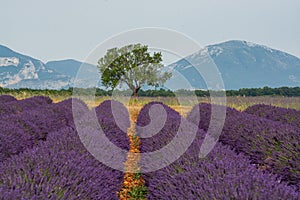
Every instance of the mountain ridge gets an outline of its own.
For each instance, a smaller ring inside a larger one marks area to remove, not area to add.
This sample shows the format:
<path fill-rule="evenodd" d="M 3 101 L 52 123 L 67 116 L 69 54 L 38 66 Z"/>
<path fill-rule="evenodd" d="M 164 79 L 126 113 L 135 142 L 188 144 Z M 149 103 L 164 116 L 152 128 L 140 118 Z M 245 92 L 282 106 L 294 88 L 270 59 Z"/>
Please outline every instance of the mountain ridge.
<path fill-rule="evenodd" d="M 195 67 L 187 61 L 191 61 L 200 65 L 206 62 L 212 62 L 217 66 L 224 83 L 226 89 L 231 89 L 248 88 L 269 86 L 269 87 L 292 86 L 300 86 L 300 58 L 285 52 L 263 45 L 241 40 L 231 40 L 207 46 L 197 52 L 166 66 L 167 70 L 174 70 L 185 77 L 189 82 L 189 87 L 184 89 L 207 89 L 207 84 L 199 75 Z M 74 80 L 79 79 L 78 83 L 83 84 L 82 87 L 93 87 L 96 79 L 95 74 L 99 74 L 96 65 L 91 64 L 78 61 L 74 59 L 68 59 L 49 61 L 45 63 L 35 58 L 16 52 L 5 46 L 0 45 L 0 87 L 16 88 L 25 87 L 35 89 L 60 89 L 74 86 Z M 181 81 L 176 81 L 176 74 L 172 80 L 168 80 L 166 84 L 176 89 L 184 85 Z M 80 73 L 77 72 L 80 68 Z"/>
<path fill-rule="evenodd" d="M 251 42 L 236 40 L 231 40 L 225 42 L 213 45 L 209 45 L 195 53 L 190 55 L 171 64 L 169 67 L 176 70 L 184 76 L 191 79 L 190 83 L 193 88 L 206 88 L 207 86 L 203 78 L 198 76 L 197 68 L 201 69 L 205 63 L 205 62 L 210 63 L 211 66 L 216 65 L 224 81 L 225 89 L 254 88 L 268 86 L 272 87 L 289 86 L 300 86 L 300 59 L 294 56 L 279 50 L 273 49 L 263 45 L 256 44 Z M 195 63 L 200 66 L 192 66 L 191 63 Z"/>
<path fill-rule="evenodd" d="M 73 86 L 79 66 L 83 66 L 86 67 L 86 70 L 82 70 L 82 73 L 87 76 L 91 75 L 91 68 L 93 68 L 93 65 L 85 63 L 80 62 L 73 59 L 68 59 L 60 61 L 53 61 L 45 63 L 35 58 L 17 52 L 5 46 L 0 45 L 0 87 L 15 88 L 47 89 L 66 89 Z M 62 63 L 71 62 L 76 63 L 75 68 L 69 68 L 68 70 L 62 71 L 59 68 L 51 66 L 51 63 Z M 83 83 L 83 87 L 92 87 L 91 83 L 85 80 L 77 79 Z"/>

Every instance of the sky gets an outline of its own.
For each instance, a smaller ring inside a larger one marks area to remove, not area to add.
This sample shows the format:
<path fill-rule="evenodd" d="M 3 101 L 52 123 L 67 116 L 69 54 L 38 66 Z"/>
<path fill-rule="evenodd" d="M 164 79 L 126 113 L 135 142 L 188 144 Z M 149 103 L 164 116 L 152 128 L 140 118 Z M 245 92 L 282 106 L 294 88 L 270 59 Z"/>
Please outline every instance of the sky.
<path fill-rule="evenodd" d="M 0 14 L 0 43 L 18 52 L 40 59 L 44 62 L 71 58 L 82 61 L 87 57 L 94 48 L 107 39 L 119 33 L 133 29 L 147 27 L 157 27 L 171 29 L 182 33 L 192 38 L 202 46 L 219 43 L 229 40 L 244 40 L 264 45 L 281 50 L 296 56 L 300 58 L 300 0 L 294 0 L 191 0 L 187 1 L 171 0 L 153 0 L 149 1 L 139 0 L 59 0 L 46 1 L 40 0 L 0 0 L 1 9 Z"/>

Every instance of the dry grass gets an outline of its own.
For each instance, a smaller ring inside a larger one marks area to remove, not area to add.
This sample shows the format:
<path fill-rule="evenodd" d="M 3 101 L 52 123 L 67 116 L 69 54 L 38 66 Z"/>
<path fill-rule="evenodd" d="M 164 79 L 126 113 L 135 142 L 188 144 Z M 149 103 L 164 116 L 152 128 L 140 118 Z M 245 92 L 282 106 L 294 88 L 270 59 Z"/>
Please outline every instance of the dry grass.
<path fill-rule="evenodd" d="M 241 111 L 252 105 L 257 104 L 268 104 L 280 107 L 287 108 L 291 108 L 295 109 L 300 110 L 300 97 L 290 97 L 263 96 L 259 97 L 226 97 L 227 106 L 234 108 Z M 156 101 L 161 102 L 173 108 L 180 113 L 184 115 L 196 104 L 195 99 L 190 97 L 181 97 L 181 101 L 179 102 L 178 98 L 174 97 L 140 97 L 131 99 L 131 105 L 140 106 L 141 107 L 150 102 Z M 89 108 L 95 107 L 102 103 L 103 101 L 108 100 L 113 98 L 106 96 L 102 96 L 100 97 L 95 97 L 95 99 L 89 99 L 79 98 L 83 99 Z M 49 96 L 55 103 L 70 98 L 65 96 Z M 206 97 L 198 97 L 198 103 L 209 103 L 211 98 Z M 121 98 L 117 99 L 121 102 L 126 106 L 130 106 L 128 97 Z M 18 99 L 22 99 L 31 97 L 29 93 L 28 94 L 24 94 L 14 96 Z"/>

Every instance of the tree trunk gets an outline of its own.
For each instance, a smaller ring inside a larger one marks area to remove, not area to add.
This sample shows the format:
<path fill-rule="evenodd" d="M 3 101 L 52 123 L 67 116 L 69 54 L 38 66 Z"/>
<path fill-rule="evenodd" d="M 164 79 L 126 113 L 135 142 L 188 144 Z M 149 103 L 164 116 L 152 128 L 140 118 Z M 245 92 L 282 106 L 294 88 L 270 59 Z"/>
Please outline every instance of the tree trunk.
<path fill-rule="evenodd" d="M 132 96 L 134 97 L 138 97 L 138 91 L 139 91 L 141 87 L 140 86 L 133 89 L 133 93 Z"/>

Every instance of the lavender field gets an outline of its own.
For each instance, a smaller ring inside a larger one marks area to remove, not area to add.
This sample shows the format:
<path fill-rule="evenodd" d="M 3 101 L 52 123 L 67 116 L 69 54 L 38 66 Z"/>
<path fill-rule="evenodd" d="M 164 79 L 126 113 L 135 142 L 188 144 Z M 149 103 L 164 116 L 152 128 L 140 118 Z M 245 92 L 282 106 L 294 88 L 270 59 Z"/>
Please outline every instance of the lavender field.
<path fill-rule="evenodd" d="M 159 129 L 158 133 L 151 137 L 140 138 L 141 168 L 141 173 L 135 175 L 143 177 L 145 186 L 143 191 L 144 196 L 135 195 L 130 199 L 296 199 L 300 199 L 300 111 L 293 109 L 261 104 L 250 105 L 242 111 L 230 107 L 226 107 L 226 117 L 224 126 L 216 144 L 206 157 L 199 159 L 199 152 L 209 126 L 215 126 L 210 124 L 212 104 L 201 103 L 190 110 L 185 118 L 178 112 L 164 103 L 152 101 L 144 105 L 140 111 L 136 123 L 137 137 L 146 134 L 151 135 L 151 130 Z M 84 101 L 73 99 L 68 99 L 55 103 L 48 97 L 38 96 L 20 100 L 8 95 L 1 95 L 0 100 L 0 199 L 10 200 L 21 199 L 121 199 L 118 195 L 123 183 L 124 171 L 114 169 L 97 160 L 85 147 L 79 135 L 74 118 L 80 121 L 85 135 L 95 134 L 88 126 L 90 121 L 87 117 L 93 112 L 106 137 L 116 146 L 126 151 L 130 149 L 130 142 L 125 131 L 130 125 L 130 118 L 128 109 L 121 103 L 107 99 L 92 109 Z M 146 168 L 152 164 L 143 165 L 143 153 L 151 152 L 161 149 L 172 141 L 178 133 L 190 135 L 190 130 L 181 127 L 197 127 L 195 138 L 184 153 L 176 160 L 169 165 L 149 173 Z M 153 125 L 149 109 L 155 105 L 160 105 L 166 112 L 166 120 L 162 126 L 158 123 Z M 111 106 L 116 105 L 120 118 L 116 124 Z M 76 113 L 73 112 L 72 103 L 76 105 Z M 152 127 L 148 129 L 143 128 L 150 124 Z M 121 162 L 125 163 L 126 159 L 122 157 Z"/>

